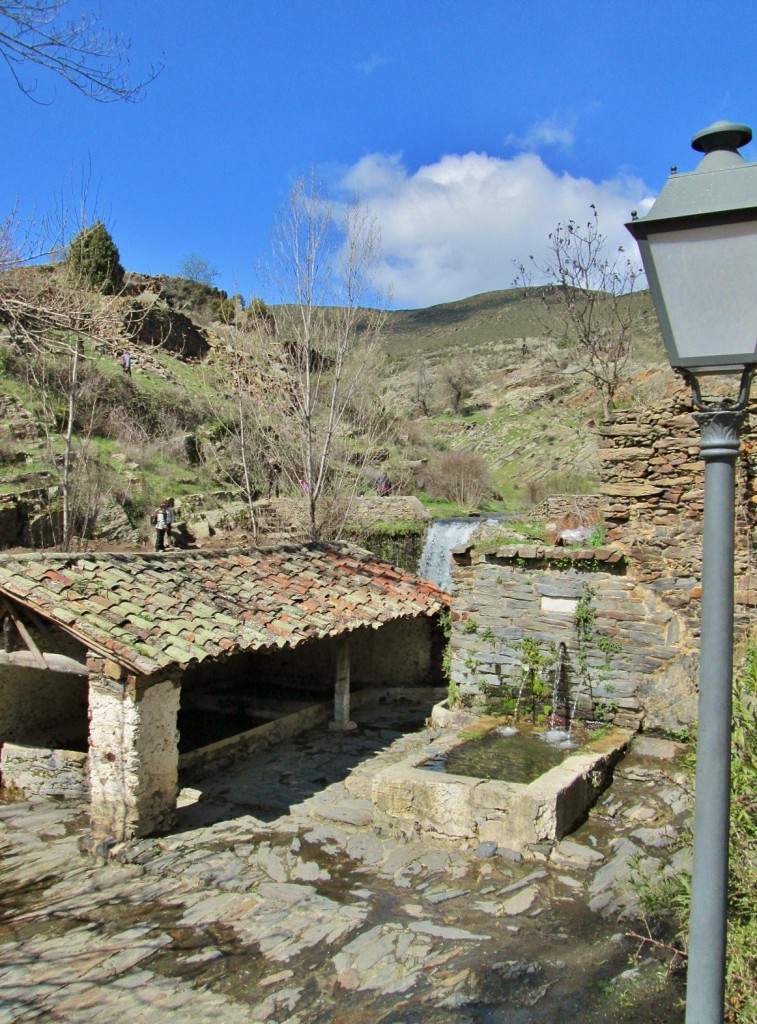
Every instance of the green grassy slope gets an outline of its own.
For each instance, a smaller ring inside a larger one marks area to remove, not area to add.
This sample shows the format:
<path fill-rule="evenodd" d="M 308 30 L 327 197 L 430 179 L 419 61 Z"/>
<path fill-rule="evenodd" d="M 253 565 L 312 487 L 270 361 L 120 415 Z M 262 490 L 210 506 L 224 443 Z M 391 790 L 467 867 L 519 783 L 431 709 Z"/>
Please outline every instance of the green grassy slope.
<path fill-rule="evenodd" d="M 485 460 L 492 482 L 488 502 L 503 501 L 506 507 L 528 506 L 550 491 L 590 491 L 597 487 L 598 457 L 595 426 L 601 409 L 597 397 L 580 378 L 559 376 L 543 359 L 543 305 L 535 295 L 513 289 L 482 294 L 421 310 L 389 311 L 383 341 L 386 360 L 383 388 L 385 407 L 397 417 L 392 441 L 380 457 L 394 479 L 410 489 L 424 486 L 409 468 L 421 463 L 433 466 L 444 454 L 461 449 Z M 159 348 L 134 349 L 135 371 L 127 386 L 108 353 L 104 354 L 110 417 L 131 420 L 134 444 L 125 444 L 119 435 L 104 429 L 100 452 L 117 469 L 121 487 L 148 491 L 133 503 L 144 508 L 161 492 L 178 494 L 213 486 L 202 466 L 184 464 L 180 441 L 182 430 L 212 437 L 214 420 L 225 404 L 223 397 L 207 400 L 214 361 L 223 358 L 223 344 L 215 343 L 206 359 L 185 361 Z M 422 415 L 414 403 L 414 388 L 421 370 L 438 383 L 442 366 L 460 358 L 472 372 L 473 390 L 456 413 L 437 387 L 429 416 Z M 656 326 L 635 339 L 628 387 L 619 397 L 622 403 L 636 402 L 644 387 L 658 387 L 665 360 Z M 0 478 L 8 488 L 34 475 L 44 440 L 25 428 L 25 440 L 0 429 Z M 34 416 L 21 381 L 7 373 L 0 376 L 0 405 L 5 399 L 16 422 L 21 407 Z"/>

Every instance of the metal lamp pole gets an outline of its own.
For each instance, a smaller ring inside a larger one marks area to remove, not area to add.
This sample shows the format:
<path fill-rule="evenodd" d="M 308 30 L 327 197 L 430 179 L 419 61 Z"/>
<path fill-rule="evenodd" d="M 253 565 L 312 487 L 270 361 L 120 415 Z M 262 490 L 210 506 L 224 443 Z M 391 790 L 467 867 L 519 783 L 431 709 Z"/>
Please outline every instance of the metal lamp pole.
<path fill-rule="evenodd" d="M 701 435 L 701 451 L 705 464 L 700 667 L 693 863 L 686 1010 L 686 1024 L 722 1024 L 724 1007 L 728 886 L 732 692 L 733 663 L 735 466 L 739 451 L 740 428 L 745 415 L 752 369 L 743 372 L 740 399 L 729 407 L 704 409 L 695 379 L 691 378 Z"/>
<path fill-rule="evenodd" d="M 757 365 L 757 163 L 747 163 L 738 151 L 754 137 L 749 126 L 719 121 L 693 136 L 692 148 L 704 155 L 694 172 L 679 173 L 675 167 L 648 214 L 625 225 L 639 245 L 670 364 L 691 383 L 701 434 L 701 451 L 705 467 L 699 696 L 693 863 L 686 1010 L 686 1024 L 723 1024 L 724 1014 L 727 927 L 734 602 L 735 473 L 741 425 L 745 417 L 752 375 Z M 698 378 L 702 375 L 740 375 L 738 400 L 703 405 Z"/>

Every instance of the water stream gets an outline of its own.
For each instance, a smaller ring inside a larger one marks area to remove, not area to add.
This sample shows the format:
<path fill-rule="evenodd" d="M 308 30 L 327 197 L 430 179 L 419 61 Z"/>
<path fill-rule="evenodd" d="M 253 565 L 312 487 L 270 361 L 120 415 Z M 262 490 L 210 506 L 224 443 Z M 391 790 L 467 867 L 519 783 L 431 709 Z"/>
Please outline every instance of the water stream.
<path fill-rule="evenodd" d="M 451 549 L 464 543 L 481 523 L 481 518 L 468 518 L 437 519 L 429 527 L 419 565 L 419 574 L 435 583 L 447 592 L 451 591 L 452 582 L 451 573 Z"/>

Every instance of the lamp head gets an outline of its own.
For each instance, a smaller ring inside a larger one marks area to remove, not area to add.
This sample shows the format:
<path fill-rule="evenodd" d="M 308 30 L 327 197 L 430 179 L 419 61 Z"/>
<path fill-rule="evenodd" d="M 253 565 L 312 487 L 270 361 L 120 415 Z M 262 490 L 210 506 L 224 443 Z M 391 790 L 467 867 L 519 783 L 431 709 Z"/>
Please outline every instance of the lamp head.
<path fill-rule="evenodd" d="M 747 163 L 737 150 L 752 140 L 752 131 L 747 125 L 718 122 L 694 135 L 691 147 L 705 155 L 693 172 L 672 173 L 648 214 L 625 225 L 638 243 L 671 366 L 695 373 L 740 373 L 747 367 L 757 367 L 757 164 Z"/>

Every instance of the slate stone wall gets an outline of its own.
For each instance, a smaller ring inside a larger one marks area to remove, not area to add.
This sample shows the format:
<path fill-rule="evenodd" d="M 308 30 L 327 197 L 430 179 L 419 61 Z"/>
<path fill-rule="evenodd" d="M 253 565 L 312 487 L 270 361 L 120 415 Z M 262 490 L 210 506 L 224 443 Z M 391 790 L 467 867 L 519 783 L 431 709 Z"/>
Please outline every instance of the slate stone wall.
<path fill-rule="evenodd" d="M 85 678 L 62 673 L 3 664 L 0 668 L 0 745 L 7 741 L 38 746 L 65 746 L 71 742 L 86 743 L 87 729 L 87 683 Z"/>
<path fill-rule="evenodd" d="M 532 546 L 476 552 L 470 549 L 468 566 L 459 553 L 454 573 L 455 591 L 452 614 L 451 677 L 460 689 L 464 703 L 481 705 L 485 698 L 504 699 L 503 710 L 509 710 L 520 693 L 519 715 L 527 718 L 546 713 L 546 720 L 562 724 L 575 716 L 587 721 L 636 728 L 646 713 L 661 724 L 673 716 L 678 723 L 691 721 L 694 709 L 690 692 L 673 692 L 665 678 L 667 669 L 680 655 L 681 622 L 673 612 L 651 598 L 645 587 L 630 577 L 621 557 L 606 549 L 569 551 Z M 554 661 L 539 671 L 539 680 L 547 692 L 534 701 L 524 638 L 536 643 L 543 658 Z M 589 609 L 592 620 L 583 641 L 575 625 L 580 602 Z M 641 680 L 651 684 L 643 696 L 639 689 Z"/>
<path fill-rule="evenodd" d="M 547 497 L 530 511 L 530 515 L 533 519 L 548 522 L 554 520 L 558 521 L 568 518 L 574 517 L 587 524 L 595 522 L 601 518 L 601 498 L 595 494 L 555 494 Z"/>
<path fill-rule="evenodd" d="M 333 698 L 337 647 L 342 639 L 333 637 L 278 650 L 266 650 L 237 655 L 223 662 L 215 662 L 208 658 L 203 664 L 185 672 L 182 678 L 182 705 L 191 706 L 198 694 L 228 692 L 238 695 L 250 694 L 256 696 L 311 700 L 329 700 Z M 443 686 L 442 660 L 445 641 L 438 616 L 394 619 L 376 628 L 366 627 L 349 632 L 351 685 L 353 689 L 365 686 Z"/>
<path fill-rule="evenodd" d="M 23 793 L 26 798 L 37 797 L 45 799 L 85 799 L 88 793 L 87 774 L 87 756 L 84 752 L 17 745 L 5 742 L 0 752 L 0 775 L 3 787 L 12 787 Z"/>
<path fill-rule="evenodd" d="M 626 552 L 632 574 L 685 620 L 692 641 L 698 638 L 701 589 L 702 539 L 702 520 L 704 504 L 704 465 L 699 452 L 699 428 L 693 417 L 691 396 L 683 389 L 657 410 L 615 412 L 600 428 L 601 489 L 608 542 Z M 741 452 L 737 467 L 736 500 L 736 631 L 742 639 L 749 626 L 757 596 L 757 588 L 753 580 L 751 554 L 755 523 L 755 480 L 757 476 L 757 433 L 755 429 L 757 405 L 752 404 L 752 415 L 743 428 Z"/>
<path fill-rule="evenodd" d="M 623 559 L 611 567 L 590 552 L 536 549 L 534 545 L 490 551 L 470 547 L 455 554 L 450 676 L 468 702 L 479 701 L 482 690 L 511 696 L 519 688 L 525 666 L 522 639 L 536 640 L 547 653 L 551 644 L 565 644 L 564 705 L 575 706 L 580 717 L 675 730 L 690 724 L 695 718 L 700 616 L 704 469 L 690 394 L 682 387 L 653 410 L 616 412 L 600 427 L 601 493 L 607 548 Z M 744 641 L 751 627 L 757 592 L 753 579 L 751 551 L 755 533 L 757 462 L 757 433 L 748 420 L 743 429 L 736 490 L 736 641 Z M 588 672 L 579 667 L 574 608 L 587 586 L 594 588 L 594 633 L 583 658 Z M 563 499 L 539 510 L 545 519 L 552 518 L 565 503 Z"/>

